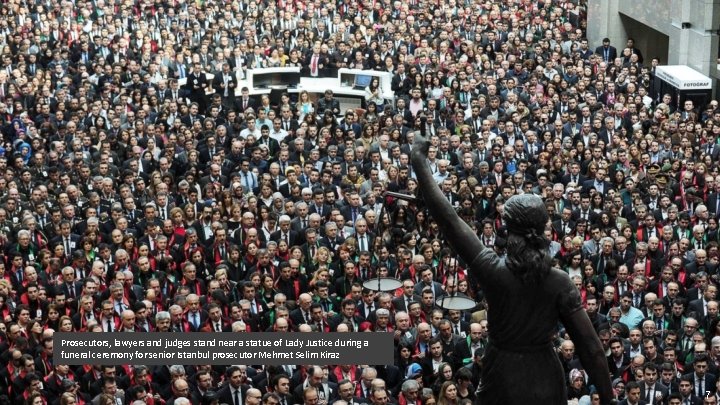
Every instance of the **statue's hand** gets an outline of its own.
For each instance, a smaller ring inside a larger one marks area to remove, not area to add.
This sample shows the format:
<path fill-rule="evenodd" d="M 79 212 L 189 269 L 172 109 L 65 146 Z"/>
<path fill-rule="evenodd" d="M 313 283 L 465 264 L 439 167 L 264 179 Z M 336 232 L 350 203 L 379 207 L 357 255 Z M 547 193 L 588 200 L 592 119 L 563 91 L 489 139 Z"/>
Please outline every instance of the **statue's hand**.
<path fill-rule="evenodd" d="M 430 144 L 430 142 L 427 138 L 420 134 L 421 133 L 416 132 L 414 136 L 414 140 L 412 152 L 413 156 L 418 156 L 427 157 Z"/>

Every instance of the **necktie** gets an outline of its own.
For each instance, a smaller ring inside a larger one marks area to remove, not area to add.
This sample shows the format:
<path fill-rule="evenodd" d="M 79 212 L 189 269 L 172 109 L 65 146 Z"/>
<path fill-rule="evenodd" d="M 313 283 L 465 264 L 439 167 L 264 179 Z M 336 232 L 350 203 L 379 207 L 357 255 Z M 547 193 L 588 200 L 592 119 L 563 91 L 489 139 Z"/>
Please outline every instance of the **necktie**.
<path fill-rule="evenodd" d="M 217 322 L 216 325 L 216 330 L 217 332 L 221 332 L 221 327 L 219 322 Z"/>
<path fill-rule="evenodd" d="M 106 324 L 107 332 L 112 332 L 112 324 L 110 319 L 107 319 Z"/>
<path fill-rule="evenodd" d="M 248 191 L 252 190 L 251 184 L 249 181 L 249 174 L 250 173 L 246 172 L 244 173 L 245 185 L 245 186 Z"/>
<path fill-rule="evenodd" d="M 656 320 L 656 327 L 659 331 L 663 330 L 662 325 L 663 327 L 663 323 L 661 318 L 660 318 Z"/>
<path fill-rule="evenodd" d="M 70 298 L 74 299 L 75 297 L 75 288 L 74 284 L 70 284 L 69 287 L 69 292 Z"/>
<path fill-rule="evenodd" d="M 705 395 L 703 383 L 704 378 L 700 378 L 698 382 L 698 397 L 704 397 Z"/>
<path fill-rule="evenodd" d="M 198 329 L 199 325 L 198 315 L 196 311 L 193 315 L 193 322 L 195 329 Z"/>
<path fill-rule="evenodd" d="M 239 390 L 237 388 L 234 392 L 234 399 L 235 405 L 241 405 L 239 394 Z"/>
<path fill-rule="evenodd" d="M 66 256 L 70 256 L 70 249 L 71 249 L 69 237 L 68 239 L 66 236 L 65 241 L 65 245 L 66 253 L 65 251 Z"/>
<path fill-rule="evenodd" d="M 289 239 L 289 235 L 286 233 L 285 233 L 283 238 L 285 241 L 288 247 L 290 246 Z"/>
<path fill-rule="evenodd" d="M 460 335 L 460 333 L 459 326 L 457 325 L 455 325 L 455 334 Z"/>
<path fill-rule="evenodd" d="M 123 311 L 123 307 L 121 303 L 119 303 L 117 304 L 118 314 L 120 314 L 121 315 Z"/>
<path fill-rule="evenodd" d="M 222 245 L 220 245 L 219 250 L 221 259 L 225 260 L 225 247 Z"/>
<path fill-rule="evenodd" d="M 311 70 L 311 75 L 315 76 L 317 75 L 318 63 L 318 57 L 317 55 L 313 55 L 312 59 Z"/>

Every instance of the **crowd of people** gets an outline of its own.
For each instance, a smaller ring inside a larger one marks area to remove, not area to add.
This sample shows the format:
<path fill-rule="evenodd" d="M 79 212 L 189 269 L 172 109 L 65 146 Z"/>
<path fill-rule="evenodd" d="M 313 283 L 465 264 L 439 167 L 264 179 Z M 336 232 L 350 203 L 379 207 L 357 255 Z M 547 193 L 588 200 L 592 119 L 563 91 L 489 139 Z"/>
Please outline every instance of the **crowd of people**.
<path fill-rule="evenodd" d="M 439 187 L 484 243 L 503 257 L 506 240 L 502 204 L 515 194 L 532 193 L 542 196 L 552 219 L 546 231 L 554 261 L 574 282 L 607 353 L 617 399 L 629 404 L 716 404 L 720 379 L 720 331 L 718 311 L 720 111 L 717 100 L 679 100 L 657 91 L 653 72 L 661 60 L 645 58 L 630 38 L 618 49 L 607 39 L 591 44 L 586 35 L 586 0 L 310 1 L 37 1 L 11 0 L 0 6 L 0 239 L 0 402 L 34 405 L 181 405 L 474 404 L 481 384 L 483 352 L 497 325 L 488 325 L 482 289 L 444 239 L 424 205 L 409 159 L 415 134 L 422 129 L 433 143 L 427 158 Z M 396 357 L 390 365 L 70 366 L 53 362 L 53 332 L 72 332 L 387 332 L 395 335 Z M 248 70 L 297 65 L 305 77 L 335 77 L 340 67 L 391 72 L 393 100 L 385 99 L 378 80 L 371 81 L 361 108 L 343 108 L 331 91 L 304 92 L 274 100 L 243 85 Z M 567 376 L 568 400 L 601 403 L 562 328 L 552 337 Z M 446 310 L 435 303 L 442 296 L 469 297 L 478 303 L 472 310 Z M 397 278 L 403 285 L 395 291 L 374 291 L 364 282 L 380 277 Z"/>

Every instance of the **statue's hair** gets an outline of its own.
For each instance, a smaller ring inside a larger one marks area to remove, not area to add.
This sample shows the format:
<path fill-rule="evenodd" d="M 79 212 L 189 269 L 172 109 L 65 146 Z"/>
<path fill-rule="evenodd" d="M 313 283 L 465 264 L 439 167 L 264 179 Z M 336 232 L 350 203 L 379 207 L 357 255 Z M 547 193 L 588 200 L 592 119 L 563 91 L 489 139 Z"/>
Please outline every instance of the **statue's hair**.
<path fill-rule="evenodd" d="M 525 284 L 538 283 L 542 281 L 550 271 L 552 262 L 548 249 L 550 242 L 544 235 L 544 230 L 549 217 L 543 201 L 538 196 L 526 194 L 511 197 L 506 203 L 503 215 L 508 231 L 506 264 L 509 270 Z"/>

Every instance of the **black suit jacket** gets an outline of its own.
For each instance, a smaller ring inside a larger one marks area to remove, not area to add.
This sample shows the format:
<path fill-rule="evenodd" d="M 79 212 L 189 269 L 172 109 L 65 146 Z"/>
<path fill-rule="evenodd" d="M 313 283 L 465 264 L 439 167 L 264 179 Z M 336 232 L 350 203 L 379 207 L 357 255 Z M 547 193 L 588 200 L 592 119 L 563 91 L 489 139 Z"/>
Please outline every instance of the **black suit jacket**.
<path fill-rule="evenodd" d="M 405 295 L 404 294 L 403 296 L 393 299 L 392 303 L 396 311 L 403 311 L 407 312 L 408 308 L 407 308 L 405 299 Z M 416 302 L 420 302 L 421 301 L 421 297 L 415 294 L 411 297 L 411 303 L 412 301 Z"/>
<path fill-rule="evenodd" d="M 717 209 L 718 203 L 718 193 L 716 192 L 711 194 L 707 197 L 707 201 L 706 205 L 710 213 L 713 214 L 717 215 L 718 213 Z"/>
<path fill-rule="evenodd" d="M 716 376 L 706 372 L 703 386 L 703 390 L 712 392 L 713 394 L 716 390 Z M 693 393 L 695 393 L 695 387 L 696 383 L 695 376 L 695 372 L 690 372 L 692 373 L 685 374 L 684 377 L 688 377 L 691 379 L 693 386 Z"/>
<path fill-rule="evenodd" d="M 219 403 L 230 404 L 234 404 L 233 392 L 229 384 L 230 383 L 226 384 L 216 392 Z M 241 403 L 245 403 L 245 396 L 247 391 L 250 387 L 247 385 L 240 385 Z"/>
<path fill-rule="evenodd" d="M 247 108 L 253 108 L 254 111 L 256 107 L 256 102 L 252 97 L 248 97 L 247 104 L 244 101 L 243 97 L 241 96 L 235 99 L 235 107 L 236 111 L 240 112 L 244 112 Z"/>
<path fill-rule="evenodd" d="M 586 180 L 582 185 L 582 191 L 589 194 L 590 193 L 590 189 L 595 187 L 595 180 L 593 179 L 589 179 L 591 180 Z M 604 180 L 603 185 L 603 190 L 601 194 L 604 196 L 607 195 L 608 189 L 609 191 L 612 187 L 613 188 L 611 183 Z"/>
<path fill-rule="evenodd" d="M 293 246 L 298 245 L 301 239 L 299 233 L 291 229 L 288 232 L 289 246 Z M 281 230 L 271 233 L 270 238 L 271 241 L 277 242 L 281 239 L 283 234 Z"/>
<path fill-rule="evenodd" d="M 561 177 L 561 183 L 566 186 L 567 186 L 567 184 L 571 182 L 572 178 L 571 174 L 566 174 Z M 578 178 L 578 183 L 579 185 L 583 185 L 585 181 L 588 181 L 587 177 L 579 173 Z"/>
<path fill-rule="evenodd" d="M 563 228 L 561 219 L 556 221 L 552 222 L 552 227 L 554 231 L 559 237 L 560 240 L 567 232 Z M 571 218 L 571 220 L 567 222 L 567 227 L 571 229 L 569 230 L 572 231 L 575 227 L 575 223 Z"/>
<path fill-rule="evenodd" d="M 320 216 L 326 220 L 330 218 L 331 211 L 332 209 L 329 205 L 325 204 L 323 204 L 321 208 L 322 208 L 322 215 Z M 314 203 L 309 205 L 309 213 L 318 213 L 318 209 Z"/>
<path fill-rule="evenodd" d="M 80 243 L 81 239 L 79 235 L 72 234 L 69 236 L 70 240 L 70 246 L 71 250 L 79 249 L 81 248 Z M 50 242 L 50 246 L 52 247 L 56 246 L 60 244 L 64 246 L 64 238 L 60 235 L 54 237 Z M 67 255 L 73 252 L 65 252 L 66 256 Z"/>
<path fill-rule="evenodd" d="M 612 63 L 617 56 L 617 50 L 615 47 L 608 45 L 607 50 L 608 55 L 607 60 L 608 61 Z M 605 48 L 604 46 L 600 46 L 595 49 L 595 53 L 600 55 L 601 59 L 605 60 Z"/>
<path fill-rule="evenodd" d="M 704 306 L 703 299 L 696 299 L 689 302 L 688 307 L 688 313 L 700 322 L 704 320 L 705 316 L 704 312 Z M 694 315 L 691 314 L 694 313 Z"/>
<path fill-rule="evenodd" d="M 346 221 L 351 221 L 352 219 L 352 210 L 350 206 L 346 206 L 341 209 L 341 213 Z M 366 210 L 361 207 L 357 207 L 356 220 L 360 217 L 363 216 Z"/>
<path fill-rule="evenodd" d="M 224 84 L 223 72 L 219 72 L 214 76 L 212 84 L 213 89 L 222 97 L 225 89 L 221 86 Z M 233 99 L 235 96 L 235 90 L 237 86 L 237 80 L 236 75 L 231 71 L 229 75 L 230 79 L 228 85 L 228 90 L 229 98 Z"/>

